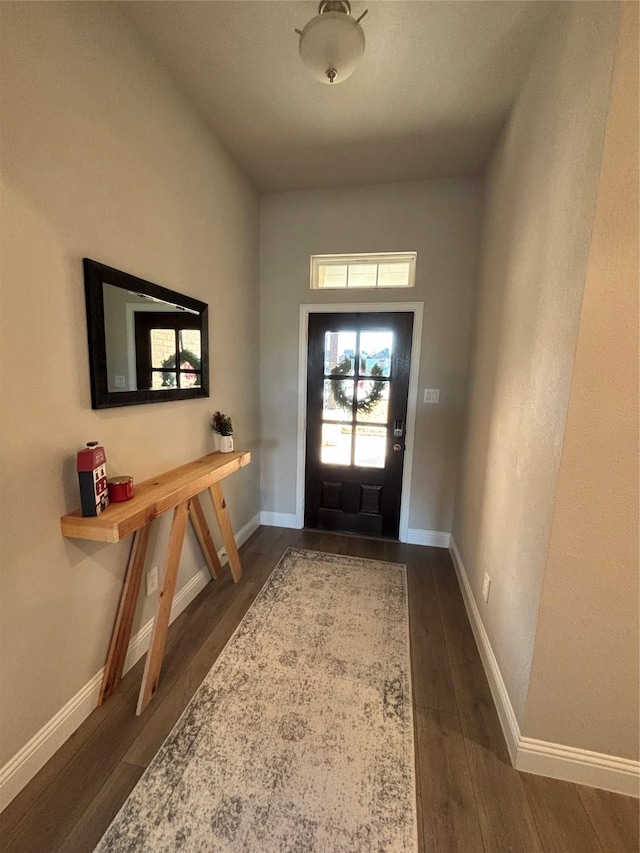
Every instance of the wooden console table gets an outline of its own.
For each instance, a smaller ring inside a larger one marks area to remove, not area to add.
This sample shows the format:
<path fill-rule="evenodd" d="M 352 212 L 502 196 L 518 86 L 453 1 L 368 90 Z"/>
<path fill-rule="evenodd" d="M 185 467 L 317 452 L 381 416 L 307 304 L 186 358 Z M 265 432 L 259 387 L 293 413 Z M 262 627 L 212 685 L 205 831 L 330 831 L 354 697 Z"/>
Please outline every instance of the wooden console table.
<path fill-rule="evenodd" d="M 134 537 L 118 612 L 112 636 L 99 701 L 100 705 L 115 691 L 121 680 L 140 588 L 152 521 L 170 510 L 174 510 L 166 556 L 162 588 L 158 596 L 157 608 L 136 711 L 139 716 L 150 702 L 158 686 L 182 548 L 188 518 L 189 516 L 210 572 L 214 579 L 220 575 L 221 566 L 198 495 L 205 490 L 209 491 L 228 557 L 233 581 L 238 582 L 242 575 L 242 568 L 220 483 L 226 477 L 251 462 L 251 454 L 245 450 L 228 453 L 213 453 L 137 485 L 134 497 L 126 502 L 112 504 L 98 517 L 82 517 L 79 510 L 61 518 L 62 534 L 66 537 L 105 542 L 117 542 L 132 533 Z"/>

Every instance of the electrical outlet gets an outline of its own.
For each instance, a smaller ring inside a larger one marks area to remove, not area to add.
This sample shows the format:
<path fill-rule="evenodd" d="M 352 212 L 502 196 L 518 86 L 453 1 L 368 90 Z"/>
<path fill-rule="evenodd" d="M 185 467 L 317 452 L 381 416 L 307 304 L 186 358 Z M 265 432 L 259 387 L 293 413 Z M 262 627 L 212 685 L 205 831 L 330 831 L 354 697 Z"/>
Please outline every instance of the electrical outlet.
<path fill-rule="evenodd" d="M 124 375 L 114 375 L 114 387 L 122 389 L 126 387 L 126 380 Z"/>
<path fill-rule="evenodd" d="M 425 389 L 424 394 L 424 403 L 430 403 L 435 404 L 439 403 L 439 389 Z"/>
<path fill-rule="evenodd" d="M 491 585 L 491 580 L 488 574 L 485 572 L 484 577 L 482 593 L 485 602 L 488 602 L 489 598 L 489 594 Z"/>
<path fill-rule="evenodd" d="M 153 593 L 157 591 L 159 587 L 158 566 L 155 566 L 149 570 L 146 575 L 146 593 L 148 597 Z"/>

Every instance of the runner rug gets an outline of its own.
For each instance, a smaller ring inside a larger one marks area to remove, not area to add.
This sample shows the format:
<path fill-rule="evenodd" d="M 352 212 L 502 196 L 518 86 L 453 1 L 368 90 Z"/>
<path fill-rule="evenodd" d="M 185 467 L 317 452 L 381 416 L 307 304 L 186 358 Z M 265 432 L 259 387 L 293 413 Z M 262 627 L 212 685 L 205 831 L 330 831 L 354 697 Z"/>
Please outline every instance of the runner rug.
<path fill-rule="evenodd" d="M 248 851 L 324 851 L 352 853 L 379 851 L 417 852 L 414 757 L 406 573 L 404 565 L 289 548 L 238 627 L 184 713 L 99 843 L 96 852 Z"/>

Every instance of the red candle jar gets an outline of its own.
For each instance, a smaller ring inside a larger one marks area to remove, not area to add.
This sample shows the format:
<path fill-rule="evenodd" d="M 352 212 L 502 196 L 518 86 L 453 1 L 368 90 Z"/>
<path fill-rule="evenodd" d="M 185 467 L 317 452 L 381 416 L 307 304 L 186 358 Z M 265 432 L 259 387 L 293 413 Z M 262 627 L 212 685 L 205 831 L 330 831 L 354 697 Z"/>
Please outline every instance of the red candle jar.
<path fill-rule="evenodd" d="M 108 486 L 109 498 L 111 502 L 123 502 L 131 499 L 134 495 L 134 491 L 133 478 L 129 476 L 121 476 L 112 478 L 108 480 Z"/>

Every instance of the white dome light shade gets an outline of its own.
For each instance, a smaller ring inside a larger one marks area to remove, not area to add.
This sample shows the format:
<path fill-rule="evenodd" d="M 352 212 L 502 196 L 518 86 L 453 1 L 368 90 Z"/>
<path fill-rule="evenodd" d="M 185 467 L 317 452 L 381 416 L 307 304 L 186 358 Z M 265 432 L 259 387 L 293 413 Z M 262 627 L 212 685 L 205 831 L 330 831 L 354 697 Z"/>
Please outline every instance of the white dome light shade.
<path fill-rule="evenodd" d="M 319 14 L 307 23 L 300 36 L 299 49 L 302 60 L 312 75 L 319 81 L 328 85 L 343 82 L 354 72 L 363 55 L 365 47 L 365 38 L 363 30 L 358 21 L 341 11 L 332 11 Z"/>

